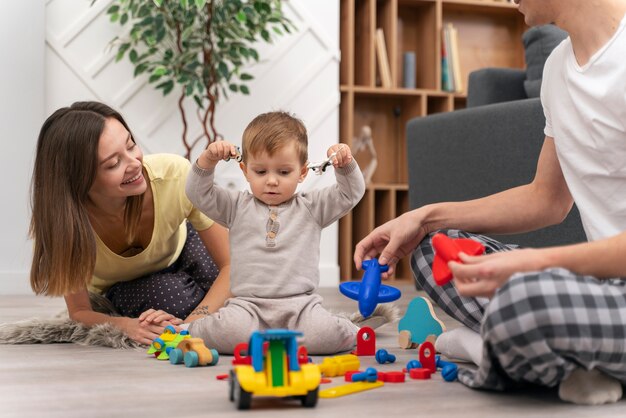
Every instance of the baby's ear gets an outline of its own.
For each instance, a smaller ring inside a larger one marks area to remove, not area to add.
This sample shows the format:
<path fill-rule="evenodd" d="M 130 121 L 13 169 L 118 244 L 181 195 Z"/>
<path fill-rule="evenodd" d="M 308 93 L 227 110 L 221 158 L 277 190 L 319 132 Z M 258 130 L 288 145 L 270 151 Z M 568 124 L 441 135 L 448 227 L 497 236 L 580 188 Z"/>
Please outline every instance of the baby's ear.
<path fill-rule="evenodd" d="M 240 168 L 247 180 L 249 181 L 248 178 L 247 168 L 245 164 L 246 163 L 240 162 L 239 165 Z"/>
<path fill-rule="evenodd" d="M 308 161 L 301 167 L 301 171 L 299 179 L 299 183 L 302 183 L 305 179 L 307 175 L 309 170 L 308 166 L 309 162 Z"/>

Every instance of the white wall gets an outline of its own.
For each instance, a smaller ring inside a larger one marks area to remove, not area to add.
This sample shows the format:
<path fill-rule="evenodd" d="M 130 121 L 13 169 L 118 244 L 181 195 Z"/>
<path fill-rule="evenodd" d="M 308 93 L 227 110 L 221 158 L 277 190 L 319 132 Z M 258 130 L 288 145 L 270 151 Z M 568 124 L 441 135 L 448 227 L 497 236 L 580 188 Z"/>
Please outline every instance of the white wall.
<path fill-rule="evenodd" d="M 79 100 L 100 100 L 123 112 L 145 153 L 162 152 L 184 153 L 180 135 L 182 126 L 177 109 L 175 94 L 164 98 L 143 78 L 133 79 L 131 66 L 126 59 L 117 64 L 113 62 L 114 51 L 108 48 L 109 41 L 120 32 L 120 27 L 110 23 L 105 12 L 112 0 L 98 0 L 90 7 L 91 1 L 61 0 L 7 2 L 0 17 L 2 34 L 0 53 L 13 57 L 11 68 L 1 68 L 3 84 L 9 79 L 10 95 L 2 97 L 2 126 L 8 140 L 16 145 L 17 155 L 3 152 L 3 188 L 12 198 L 2 212 L 4 225 L 0 261 L 0 294 L 28 292 L 27 277 L 31 253 L 26 238 L 29 215 L 27 194 L 36 136 L 44 118 L 58 108 Z M 234 95 L 219 105 L 216 118 L 217 129 L 230 141 L 239 143 L 244 128 L 255 115 L 269 110 L 282 109 L 296 113 L 308 125 L 310 145 L 309 150 L 311 161 L 324 159 L 327 147 L 338 141 L 339 93 L 338 87 L 339 47 L 339 0 L 291 0 L 286 2 L 286 12 L 299 30 L 294 35 L 276 38 L 274 45 L 259 44 L 262 62 L 247 70 L 256 77 L 250 84 L 251 96 Z M 322 285 L 334 286 L 338 284 L 337 243 L 337 224 L 323 231 L 320 266 Z M 235 164 L 219 166 L 218 181 L 241 189 L 247 186 Z M 333 180 L 332 173 L 320 177 L 311 175 L 303 185 L 303 189 L 330 184 Z M 11 42 L 20 33 L 20 45 Z M 24 22 L 28 22 L 29 30 L 23 31 Z M 191 131 L 200 132 L 196 125 Z"/>
<path fill-rule="evenodd" d="M 29 292 L 28 273 L 32 250 L 27 237 L 30 211 L 29 194 L 30 179 L 32 168 L 33 152 L 40 126 L 44 119 L 44 44 L 45 40 L 44 27 L 44 4 L 41 0 L 3 1 L 0 16 L 0 52 L 3 62 L 0 66 L 0 135 L 2 147 L 0 154 L 0 189 L 3 193 L 3 198 L 0 204 L 0 294 L 12 294 Z"/>

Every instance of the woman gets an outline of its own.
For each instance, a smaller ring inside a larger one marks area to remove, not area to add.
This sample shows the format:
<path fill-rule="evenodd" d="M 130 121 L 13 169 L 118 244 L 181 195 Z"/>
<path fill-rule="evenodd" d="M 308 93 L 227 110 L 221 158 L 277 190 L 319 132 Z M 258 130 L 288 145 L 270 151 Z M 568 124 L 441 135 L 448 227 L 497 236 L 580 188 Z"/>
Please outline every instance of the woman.
<path fill-rule="evenodd" d="M 227 230 L 201 214 L 185 197 L 184 184 L 191 164 L 182 157 L 165 154 L 144 157 L 122 116 L 106 105 L 95 102 L 79 102 L 58 110 L 46 120 L 39 134 L 32 185 L 32 216 L 30 232 L 35 244 L 30 280 L 34 293 L 52 296 L 64 296 L 71 319 L 89 326 L 108 322 L 119 328 L 132 339 L 143 344 L 150 344 L 168 324 L 178 325 L 206 315 L 219 309 L 229 296 L 229 279 L 230 261 Z M 105 295 L 122 317 L 112 316 L 93 311 L 89 293 Z"/>

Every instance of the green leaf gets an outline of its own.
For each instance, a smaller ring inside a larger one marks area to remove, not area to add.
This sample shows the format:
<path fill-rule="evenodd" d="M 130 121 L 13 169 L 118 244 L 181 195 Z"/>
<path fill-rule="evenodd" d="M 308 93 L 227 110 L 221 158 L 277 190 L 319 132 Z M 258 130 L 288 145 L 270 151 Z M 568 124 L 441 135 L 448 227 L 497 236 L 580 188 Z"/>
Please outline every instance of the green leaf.
<path fill-rule="evenodd" d="M 239 22 L 245 23 L 247 19 L 247 17 L 244 11 L 242 10 L 241 10 L 237 13 L 236 17 Z"/>
<path fill-rule="evenodd" d="M 223 61 L 220 61 L 218 65 L 218 71 L 224 78 L 228 78 L 229 74 L 228 67 Z"/>
<path fill-rule="evenodd" d="M 199 108 L 203 109 L 204 107 L 202 100 L 198 95 L 194 95 L 193 97 L 195 101 Z"/>
<path fill-rule="evenodd" d="M 189 7 L 189 1 L 187 0 L 180 0 L 180 4 L 181 8 L 186 9 L 190 8 Z"/>
<path fill-rule="evenodd" d="M 111 6 L 110 6 L 106 13 L 109 14 L 113 14 L 118 12 L 119 10 L 119 6 L 117 5 L 113 5 Z"/>
<path fill-rule="evenodd" d="M 239 78 L 243 81 L 253 80 L 251 79 L 255 78 L 251 75 L 247 73 L 242 73 Z"/>
<path fill-rule="evenodd" d="M 129 54 L 129 58 L 130 60 L 133 64 L 137 62 L 138 58 L 138 54 L 136 50 L 134 49 L 132 49 Z"/>
<path fill-rule="evenodd" d="M 153 83 L 157 81 L 161 78 L 161 75 L 152 74 L 149 78 L 149 83 Z"/>
<path fill-rule="evenodd" d="M 229 84 L 229 89 L 234 92 L 238 92 L 238 86 L 235 84 Z"/>
<path fill-rule="evenodd" d="M 160 66 L 161 67 L 157 67 L 153 70 L 152 75 L 156 75 L 161 76 L 167 74 L 167 68 Z"/>
<path fill-rule="evenodd" d="M 168 94 L 172 91 L 174 87 L 174 83 L 172 80 L 168 80 L 168 81 L 162 83 L 156 86 L 157 89 L 163 89 L 163 94 L 164 96 Z"/>
<path fill-rule="evenodd" d="M 146 63 L 141 63 L 135 67 L 134 74 L 135 77 L 145 72 L 148 68 L 148 64 Z"/>
<path fill-rule="evenodd" d="M 159 8 L 162 6 L 163 0 L 153 0 L 154 4 Z"/>
<path fill-rule="evenodd" d="M 122 59 L 125 53 L 130 47 L 130 43 L 123 43 L 125 44 L 121 44 L 119 48 L 116 56 L 115 61 L 118 62 Z"/>
<path fill-rule="evenodd" d="M 195 0 L 195 2 L 197 9 L 203 9 L 205 6 L 207 2 L 207 0 Z"/>
<path fill-rule="evenodd" d="M 112 15 L 111 13 L 110 21 L 112 22 L 116 22 L 119 18 L 119 14 L 117 13 L 113 13 Z"/>
<path fill-rule="evenodd" d="M 240 85 L 240 91 L 245 95 L 249 95 L 250 93 L 250 92 L 247 86 L 243 85 Z"/>
<path fill-rule="evenodd" d="M 121 17 L 120 22 L 121 25 L 125 25 L 125 24 L 128 20 L 129 17 L 127 13 L 123 13 Z"/>
<path fill-rule="evenodd" d="M 261 32 L 261 35 L 262 37 L 266 42 L 271 43 L 271 40 L 269 32 L 265 29 L 264 28 Z"/>

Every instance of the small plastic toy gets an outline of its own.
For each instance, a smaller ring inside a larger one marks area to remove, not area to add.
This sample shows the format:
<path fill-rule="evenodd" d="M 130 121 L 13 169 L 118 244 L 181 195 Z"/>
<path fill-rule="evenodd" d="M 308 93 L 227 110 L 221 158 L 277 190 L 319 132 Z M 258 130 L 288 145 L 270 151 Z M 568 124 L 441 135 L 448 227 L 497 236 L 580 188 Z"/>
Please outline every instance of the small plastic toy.
<path fill-rule="evenodd" d="M 364 381 L 373 382 L 377 381 L 378 373 L 378 372 L 375 368 L 369 367 L 364 372 L 358 373 L 352 375 L 352 380 L 353 382 Z"/>
<path fill-rule="evenodd" d="M 242 156 L 241 149 L 239 146 L 235 146 L 236 152 L 235 156 L 233 157 L 228 157 L 224 160 L 227 161 L 229 161 L 234 158 L 237 162 L 241 162 L 242 160 Z"/>
<path fill-rule="evenodd" d="M 310 163 L 308 164 L 308 168 L 312 170 L 315 174 L 319 175 L 323 174 L 330 165 L 332 165 L 332 161 L 335 157 L 338 152 L 344 147 L 340 146 L 337 150 L 329 155 L 326 160 L 324 160 L 320 162 L 314 163 Z"/>
<path fill-rule="evenodd" d="M 376 348 L 376 335 L 373 329 L 369 327 L 361 327 L 357 333 L 357 337 L 356 350 L 351 353 L 360 356 L 374 356 Z"/>
<path fill-rule="evenodd" d="M 376 361 L 380 364 L 390 363 L 394 363 L 396 360 L 396 356 L 387 352 L 388 351 L 384 349 L 380 349 L 376 351 L 375 357 Z"/>
<path fill-rule="evenodd" d="M 428 369 L 424 368 L 414 368 L 410 369 L 409 374 L 410 378 L 417 380 L 423 380 L 430 379 L 431 377 L 432 372 Z"/>
<path fill-rule="evenodd" d="M 417 360 L 413 360 L 415 359 L 408 361 L 406 367 L 407 372 L 410 372 L 410 370 L 415 369 L 422 368 L 422 367 L 421 363 Z"/>
<path fill-rule="evenodd" d="M 458 371 L 458 367 L 455 363 L 449 362 L 444 361 L 440 359 L 440 356 L 436 356 L 436 367 L 441 368 L 441 374 L 445 381 L 451 382 L 457 379 Z"/>
<path fill-rule="evenodd" d="M 333 377 L 345 375 L 349 371 L 359 370 L 360 364 L 360 360 L 356 355 L 350 354 L 340 355 L 332 357 L 326 357 L 319 366 L 321 373 L 327 377 Z"/>
<path fill-rule="evenodd" d="M 453 276 L 447 264 L 451 261 L 461 262 L 458 254 L 461 252 L 474 256 L 484 254 L 485 248 L 481 243 L 471 239 L 463 238 L 453 239 L 442 233 L 438 233 L 433 236 L 432 240 L 432 244 L 435 251 L 435 256 L 433 262 L 432 269 L 435 282 L 441 286 L 449 282 Z"/>
<path fill-rule="evenodd" d="M 314 407 L 317 403 L 321 374 L 318 366 L 310 363 L 304 364 L 299 364 L 296 337 L 301 336 L 301 332 L 279 329 L 253 332 L 250 338 L 248 355 L 251 359 L 251 365 L 236 365 L 232 371 L 229 390 L 229 397 L 240 410 L 250 408 L 252 395 L 283 397 L 298 397 L 304 407 Z M 263 347 L 267 340 L 269 344 L 266 353 Z"/>
<path fill-rule="evenodd" d="M 383 381 L 367 382 L 361 381 L 338 386 L 326 389 L 319 391 L 319 398 L 334 398 L 364 391 L 380 387 L 384 385 Z"/>
<path fill-rule="evenodd" d="M 378 380 L 385 382 L 394 383 L 401 383 L 405 382 L 406 378 L 406 376 L 404 372 L 400 371 L 394 371 L 380 372 L 379 370 L 378 375 Z"/>
<path fill-rule="evenodd" d="M 370 316 L 374 311 L 378 303 L 384 303 L 394 301 L 401 297 L 401 292 L 396 288 L 381 284 L 381 273 L 388 271 L 388 265 L 382 266 L 378 263 L 378 259 L 374 259 L 363 261 L 362 265 L 365 271 L 361 282 L 352 281 L 341 283 L 339 289 L 342 294 L 354 300 L 357 300 L 360 313 L 366 318 Z"/>
<path fill-rule="evenodd" d="M 436 316 L 431 302 L 427 299 L 423 297 L 415 297 L 409 304 L 405 314 L 398 323 L 398 330 L 400 334 L 398 338 L 398 343 L 401 348 L 414 348 L 418 345 L 430 339 L 435 339 L 446 330 L 444 323 Z M 428 338 L 433 334 L 434 338 Z"/>
<path fill-rule="evenodd" d="M 177 347 L 179 343 L 185 339 L 191 338 L 188 331 L 184 330 L 179 333 L 177 333 L 174 327 L 168 324 L 165 328 L 163 333 L 153 341 L 146 354 L 153 355 L 160 360 L 169 360 L 169 353 L 172 349 Z"/>
<path fill-rule="evenodd" d="M 201 338 L 189 338 L 180 342 L 176 348 L 172 349 L 169 353 L 169 359 L 171 364 L 180 364 L 184 362 L 185 366 L 190 368 L 200 366 L 211 366 L 217 364 L 219 357 L 217 350 L 213 349 L 208 349 Z"/>
<path fill-rule="evenodd" d="M 433 373 L 435 373 L 437 368 L 436 363 L 435 349 L 432 343 L 428 342 L 425 342 L 419 345 L 419 361 L 423 368 L 429 369 Z"/>

